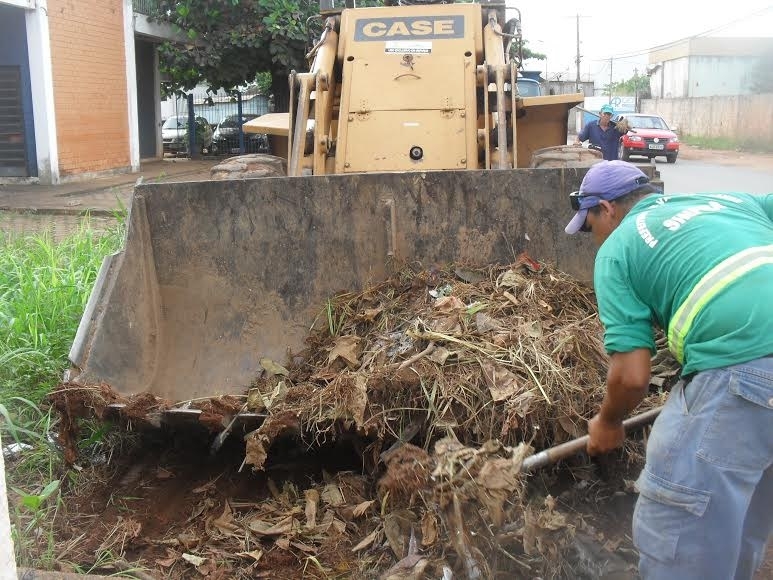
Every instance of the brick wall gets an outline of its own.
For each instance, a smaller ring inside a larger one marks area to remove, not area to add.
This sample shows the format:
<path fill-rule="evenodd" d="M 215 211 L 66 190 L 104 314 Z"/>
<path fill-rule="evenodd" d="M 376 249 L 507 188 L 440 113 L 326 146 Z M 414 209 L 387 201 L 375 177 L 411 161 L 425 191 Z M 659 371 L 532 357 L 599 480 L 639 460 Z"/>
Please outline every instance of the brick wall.
<path fill-rule="evenodd" d="M 53 83 L 60 170 L 60 175 L 64 176 L 129 167 L 130 163 L 128 113 L 122 0 L 48 0 L 48 10 L 51 44 Z"/>

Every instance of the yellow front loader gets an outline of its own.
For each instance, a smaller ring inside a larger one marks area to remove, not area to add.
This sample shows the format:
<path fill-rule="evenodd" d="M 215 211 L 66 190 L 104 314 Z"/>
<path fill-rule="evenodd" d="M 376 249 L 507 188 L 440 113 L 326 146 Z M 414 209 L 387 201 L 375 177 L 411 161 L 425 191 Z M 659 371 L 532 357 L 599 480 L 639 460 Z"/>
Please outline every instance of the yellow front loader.
<path fill-rule="evenodd" d="M 583 100 L 583 95 L 523 96 L 519 91 L 520 21 L 506 22 L 504 2 L 483 2 L 335 9 L 323 6 L 324 31 L 310 54 L 310 72 L 291 74 L 291 113 L 266 115 L 247 124 L 253 132 L 270 133 L 275 154 L 286 159 L 288 176 L 240 180 L 140 185 L 133 195 L 125 249 L 106 259 L 82 319 L 71 353 L 70 382 L 83 385 L 106 384 L 123 396 L 147 392 L 174 403 L 167 414 L 197 415 L 183 402 L 225 394 L 243 394 L 262 369 L 260 360 L 286 361 L 288 353 L 298 351 L 329 296 L 341 290 L 356 290 L 386 277 L 395 263 L 407 261 L 427 267 L 452 262 L 474 265 L 512 262 L 522 250 L 583 280 L 591 280 L 593 249 L 588 240 L 569 238 L 562 229 L 572 214 L 566 194 L 577 187 L 596 153 L 580 149 L 566 149 L 568 111 Z M 541 168 L 539 150 L 557 148 L 566 155 L 558 167 Z"/>

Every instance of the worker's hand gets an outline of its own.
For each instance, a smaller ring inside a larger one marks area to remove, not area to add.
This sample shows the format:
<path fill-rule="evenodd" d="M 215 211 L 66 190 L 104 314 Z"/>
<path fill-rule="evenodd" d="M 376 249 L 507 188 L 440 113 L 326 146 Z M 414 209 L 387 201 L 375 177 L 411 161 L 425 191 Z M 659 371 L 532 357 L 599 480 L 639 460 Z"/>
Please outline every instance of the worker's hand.
<path fill-rule="evenodd" d="M 589 455 L 596 455 L 608 452 L 622 446 L 625 439 L 625 432 L 622 422 L 610 424 L 605 421 L 598 413 L 588 423 L 588 427 L 589 441 L 587 447 L 587 451 Z"/>
<path fill-rule="evenodd" d="M 616 122 L 615 127 L 620 133 L 624 134 L 631 130 L 629 123 L 625 117 L 622 117 Z"/>

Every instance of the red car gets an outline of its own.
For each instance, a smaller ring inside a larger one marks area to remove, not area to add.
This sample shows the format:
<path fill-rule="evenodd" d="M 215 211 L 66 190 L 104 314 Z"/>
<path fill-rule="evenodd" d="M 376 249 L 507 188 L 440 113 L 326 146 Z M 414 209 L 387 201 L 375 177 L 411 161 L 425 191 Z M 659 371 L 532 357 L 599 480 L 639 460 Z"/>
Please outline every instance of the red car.
<path fill-rule="evenodd" d="M 631 114 L 618 115 L 612 120 L 615 121 L 624 116 L 633 130 L 622 136 L 620 140 L 618 157 L 623 160 L 628 160 L 632 155 L 644 156 L 651 159 L 660 156 L 665 156 L 668 163 L 675 163 L 679 152 L 679 140 L 676 134 L 672 131 L 661 117 L 656 115 L 631 113 Z"/>

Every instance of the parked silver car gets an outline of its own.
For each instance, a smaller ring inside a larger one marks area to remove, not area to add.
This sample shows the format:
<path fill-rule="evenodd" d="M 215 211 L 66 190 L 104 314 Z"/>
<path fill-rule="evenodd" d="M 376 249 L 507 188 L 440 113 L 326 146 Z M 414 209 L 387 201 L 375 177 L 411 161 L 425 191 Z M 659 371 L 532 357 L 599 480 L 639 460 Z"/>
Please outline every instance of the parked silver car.
<path fill-rule="evenodd" d="M 211 152 L 216 155 L 229 154 L 236 154 L 240 153 L 240 146 L 239 137 L 240 127 L 246 122 L 258 117 L 256 114 L 243 114 L 240 121 L 238 115 L 227 115 L 218 125 L 213 136 Z M 244 133 L 243 140 L 245 153 L 268 153 L 268 137 L 264 134 Z"/>
<path fill-rule="evenodd" d="M 168 153 L 176 154 L 188 152 L 188 115 L 178 115 L 170 117 L 164 121 L 162 128 L 163 152 Z M 209 123 L 204 117 L 196 116 L 195 121 L 196 125 L 195 144 L 199 152 L 206 153 L 211 149 L 213 131 Z"/>

